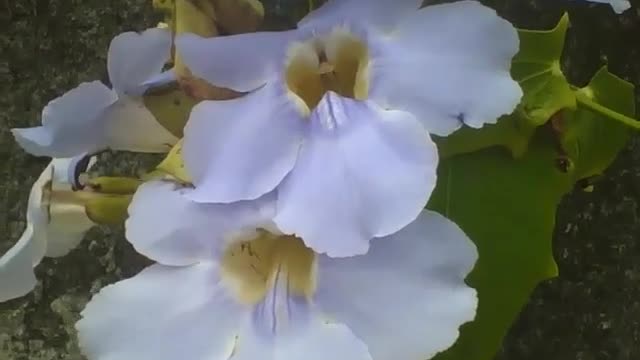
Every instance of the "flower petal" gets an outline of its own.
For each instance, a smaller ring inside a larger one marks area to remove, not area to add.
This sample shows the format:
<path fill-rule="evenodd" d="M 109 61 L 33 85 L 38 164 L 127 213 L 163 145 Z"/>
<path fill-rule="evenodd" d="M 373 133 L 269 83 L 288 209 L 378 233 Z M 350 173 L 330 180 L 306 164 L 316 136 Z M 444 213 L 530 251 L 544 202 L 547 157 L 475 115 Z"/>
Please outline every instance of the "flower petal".
<path fill-rule="evenodd" d="M 373 358 L 377 360 L 416 359 L 427 359 L 452 345 L 458 336 L 458 327 L 474 318 L 477 302 L 475 291 L 465 285 L 464 279 L 471 270 L 477 258 L 476 249 L 466 235 L 452 222 L 437 213 L 425 210 L 416 221 L 397 233 L 385 238 L 374 240 L 370 250 L 366 255 L 342 259 L 336 259 L 323 256 L 318 259 L 318 286 L 314 300 L 321 311 L 329 317 L 345 324 L 368 345 Z"/>
<path fill-rule="evenodd" d="M 66 255 L 78 246 L 84 238 L 87 231 L 96 224 L 87 219 L 85 220 L 89 223 L 83 223 L 84 229 L 80 230 L 65 228 L 66 225 L 72 225 L 76 228 L 78 227 L 78 223 L 72 223 L 62 224 L 47 229 L 47 247 L 45 255 L 47 257 L 61 257 Z M 82 219 L 81 215 L 85 215 L 84 210 L 82 214 L 78 213 L 75 214 L 77 219 Z M 69 216 L 70 221 L 75 216 Z"/>
<path fill-rule="evenodd" d="M 282 32 L 259 32 L 209 38 L 205 38 L 192 34 L 181 35 L 176 38 L 176 49 L 191 72 L 196 76 L 206 80 L 215 86 L 226 87 L 241 92 L 247 92 L 257 89 L 278 74 L 286 53 L 286 44 L 297 35 L 295 31 L 284 31 Z"/>
<path fill-rule="evenodd" d="M 247 331 L 239 337 L 234 354 L 229 360 L 298 360 L 302 359 L 309 360 L 341 359 L 356 360 L 372 360 L 366 345 L 351 332 L 348 327 L 341 324 L 330 324 L 320 319 L 316 319 L 312 323 L 297 332 L 293 332 L 286 337 L 269 338 Z"/>
<path fill-rule="evenodd" d="M 64 157 L 71 157 L 82 153 L 95 151 L 104 148 L 104 141 L 101 134 L 102 124 L 101 116 L 105 109 L 117 100 L 117 95 L 99 81 L 88 83 L 83 83 L 52 101 L 45 107 L 42 113 L 42 126 L 22 129 L 12 129 L 16 141 L 28 152 L 37 156 Z"/>
<path fill-rule="evenodd" d="M 65 255 L 77 247 L 84 238 L 86 232 L 96 225 L 88 218 L 84 205 L 72 204 L 60 204 L 52 203 L 49 210 L 50 218 L 49 223 L 46 229 L 47 246 L 45 255 L 48 257 L 60 257 Z"/>
<path fill-rule="evenodd" d="M 386 111 L 371 102 L 361 102 L 341 97 L 329 91 L 311 116 L 311 130 L 301 149 L 295 168 L 279 187 L 277 211 L 275 222 L 283 232 L 295 234 L 303 239 L 307 245 L 317 252 L 339 257 L 366 253 L 370 238 L 388 235 L 397 231 L 414 220 L 426 203 L 435 185 L 437 161 L 437 149 L 420 124 L 409 113 L 398 111 Z"/>
<path fill-rule="evenodd" d="M 492 10 L 475 1 L 461 1 L 447 4 L 428 6 L 408 17 L 398 27 L 392 36 L 378 43 L 372 42 L 371 82 L 370 97 L 383 106 L 412 112 L 426 127 L 429 132 L 437 135 L 446 136 L 464 124 L 479 129 L 486 123 L 495 123 L 498 117 L 512 112 L 520 100 L 522 92 L 517 82 L 513 81 L 509 73 L 511 60 L 518 50 L 519 41 L 515 28 Z"/>
<path fill-rule="evenodd" d="M 106 110 L 103 121 L 104 125 L 104 142 L 108 148 L 115 150 L 151 153 L 166 153 L 177 143 L 178 138 L 161 125 L 152 114 L 145 106 L 141 98 L 136 98 L 123 96 Z"/>
<path fill-rule="evenodd" d="M 216 265 L 211 262 L 187 267 L 169 267 L 153 265 L 134 277 L 104 288 L 96 295 L 82 312 L 83 318 L 77 324 L 80 345 L 88 358 L 116 360 L 146 359 L 161 360 L 190 359 L 226 359 L 230 356 L 239 325 L 242 321 L 244 314 L 242 309 L 227 297 L 218 277 Z"/>
<path fill-rule="evenodd" d="M 47 230 L 49 223 L 49 213 L 46 206 L 43 202 L 45 195 L 45 188 L 50 187 L 59 186 L 58 178 L 65 169 L 62 159 L 53 159 L 34 183 L 29 195 L 26 216 L 27 226 L 22 236 L 27 236 L 29 233 L 30 241 L 33 242 L 32 249 L 32 265 L 35 266 L 39 264 L 47 252 L 48 245 Z"/>
<path fill-rule="evenodd" d="M 156 121 L 151 112 L 147 109 L 139 98 L 122 97 L 118 99 L 115 93 L 98 81 L 84 83 L 49 103 L 43 111 L 43 125 L 39 127 L 12 130 L 17 141 L 25 150 L 37 156 L 46 156 L 66 158 L 85 153 L 90 153 L 107 148 L 118 150 L 145 152 L 167 152 L 178 139 Z"/>
<path fill-rule="evenodd" d="M 631 3 L 627 0 L 587 0 L 587 1 L 599 3 L 609 4 L 613 9 L 615 13 L 620 14 L 631 8 Z"/>
<path fill-rule="evenodd" d="M 175 69 L 173 68 L 153 76 L 148 79 L 141 84 L 147 88 L 153 88 L 163 86 L 177 81 L 178 79 Z"/>
<path fill-rule="evenodd" d="M 356 22 L 370 28 L 375 28 L 384 31 L 389 31 L 393 29 L 402 18 L 415 11 L 421 6 L 423 0 L 329 0 L 326 4 L 304 17 L 297 25 L 302 28 L 325 28 L 334 25 Z"/>
<path fill-rule="evenodd" d="M 620 14 L 631 8 L 631 3 L 627 0 L 610 0 L 609 2 L 615 13 Z"/>
<path fill-rule="evenodd" d="M 96 224 L 91 221 L 86 212 L 84 205 L 70 202 L 58 201 L 53 198 L 48 201 L 48 210 L 41 209 L 38 202 L 38 212 L 42 212 L 42 215 L 32 213 L 27 217 L 32 219 L 36 216 L 46 216 L 46 220 L 34 224 L 36 230 L 42 232 L 46 239 L 46 248 L 45 257 L 62 257 L 78 246 L 83 239 L 86 232 Z M 78 174 L 91 168 L 95 162 L 95 157 L 87 158 L 84 154 L 74 158 L 53 158 L 50 164 L 51 178 L 50 188 L 52 192 L 69 192 L 75 189 Z M 39 197 L 45 196 L 40 189 Z"/>
<path fill-rule="evenodd" d="M 130 216 L 126 223 L 126 237 L 140 253 L 165 265 L 185 265 L 194 264 L 200 261 L 210 261 L 223 251 L 226 237 L 232 232 L 239 231 L 246 227 L 256 228 L 263 222 L 271 219 L 273 210 L 273 194 L 269 194 L 255 201 L 248 201 L 229 204 L 203 204 L 194 202 L 185 196 L 193 189 L 182 188 L 171 182 L 153 181 L 140 186 L 134 196 L 129 209 Z"/>
<path fill-rule="evenodd" d="M 54 190 L 59 189 L 68 191 L 81 189 L 85 187 L 80 178 L 83 173 L 87 173 L 97 162 L 97 156 L 84 153 L 72 158 L 52 158 L 51 165 L 53 168 L 52 189 Z"/>
<path fill-rule="evenodd" d="M 0 302 L 8 300 L 25 295 L 33 289 L 37 282 L 32 268 L 39 264 L 44 256 L 47 249 L 47 238 L 46 229 L 48 221 L 48 214 L 42 204 L 44 188 L 51 182 L 54 176 L 54 162 L 52 161 L 44 170 L 34 183 L 29 195 L 26 217 L 27 226 L 17 243 L 0 258 Z"/>
<path fill-rule="evenodd" d="M 35 239 L 32 226 L 28 224 L 26 229 L 16 244 L 0 257 L 0 302 L 2 302 L 26 295 L 36 286 L 37 282 L 33 269 Z"/>
<path fill-rule="evenodd" d="M 169 29 L 151 28 L 141 33 L 127 32 L 117 35 L 111 42 L 108 52 L 107 64 L 109 75 L 113 88 L 118 94 L 141 95 L 146 89 L 145 82 L 154 76 L 160 74 L 165 63 L 169 60 L 172 44 L 172 35 Z"/>
<path fill-rule="evenodd" d="M 243 97 L 225 101 L 206 101 L 199 104 L 193 109 L 185 129 L 183 152 L 187 172 L 191 175 L 196 188 L 190 195 L 192 199 L 202 202 L 221 202 L 225 203 L 256 198 L 274 189 L 294 166 L 305 124 L 293 102 L 276 86 L 269 85 Z"/>

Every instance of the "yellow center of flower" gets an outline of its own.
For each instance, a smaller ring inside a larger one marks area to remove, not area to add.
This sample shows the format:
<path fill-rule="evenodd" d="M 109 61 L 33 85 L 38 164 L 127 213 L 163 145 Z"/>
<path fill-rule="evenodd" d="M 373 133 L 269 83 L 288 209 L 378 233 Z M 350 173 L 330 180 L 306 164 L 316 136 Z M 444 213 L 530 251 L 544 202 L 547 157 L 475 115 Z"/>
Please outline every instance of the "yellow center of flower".
<path fill-rule="evenodd" d="M 274 235 L 265 231 L 259 230 L 257 236 L 250 240 L 236 243 L 226 249 L 221 262 L 221 274 L 223 282 L 227 285 L 237 300 L 244 304 L 253 305 L 263 300 L 270 289 L 274 287 L 276 281 L 286 281 L 287 288 L 290 295 L 305 297 L 309 297 L 315 292 L 315 256 L 313 251 L 305 246 L 301 239 L 293 236 Z"/>
<path fill-rule="evenodd" d="M 323 37 L 316 37 L 308 41 L 295 43 L 288 50 L 285 76 L 288 90 L 306 114 L 317 105 L 327 91 L 333 91 L 344 97 L 362 100 L 367 99 L 369 84 L 369 56 L 367 47 L 360 39 L 345 29 L 340 27 Z"/>

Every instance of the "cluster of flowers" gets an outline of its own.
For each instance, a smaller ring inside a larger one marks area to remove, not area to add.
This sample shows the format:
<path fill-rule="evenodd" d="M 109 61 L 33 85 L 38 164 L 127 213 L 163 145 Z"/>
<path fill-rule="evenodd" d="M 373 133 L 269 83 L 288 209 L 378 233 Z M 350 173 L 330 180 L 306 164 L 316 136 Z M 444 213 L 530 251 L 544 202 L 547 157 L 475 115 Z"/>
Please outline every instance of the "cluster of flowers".
<path fill-rule="evenodd" d="M 18 143 L 31 154 L 54 158 L 30 192 L 27 230 L 15 246 L 0 259 L 0 301 L 22 296 L 36 285 L 33 267 L 45 256 L 62 256 L 75 247 L 93 223 L 86 215 L 77 174 L 91 166 L 93 154 L 105 149 L 145 152 L 166 152 L 180 140 L 159 124 L 141 100 L 146 91 L 176 80 L 173 70 L 162 72 L 174 46 L 194 76 L 244 95 L 225 101 L 202 101 L 193 108 L 182 138 L 182 155 L 190 182 L 164 177 L 140 185 L 129 207 L 126 236 L 138 252 L 158 262 L 136 276 L 102 289 L 87 306 L 78 325 L 80 345 L 90 359 L 120 360 L 133 359 L 339 359 L 360 360 L 427 359 L 455 343 L 460 325 L 475 318 L 476 293 L 463 282 L 478 257 L 473 243 L 455 223 L 424 208 L 435 186 L 438 154 L 430 135 L 447 136 L 462 126 L 479 128 L 514 110 L 523 95 L 509 73 L 511 59 L 519 49 L 516 29 L 492 10 L 472 0 L 421 8 L 418 0 L 334 0 L 303 19 L 295 30 L 204 38 L 191 34 L 174 37 L 168 29 L 152 28 L 140 34 L 126 32 L 113 39 L 107 58 L 112 90 L 99 82 L 84 83 L 48 104 L 43 111 L 42 127 L 13 130 Z"/>

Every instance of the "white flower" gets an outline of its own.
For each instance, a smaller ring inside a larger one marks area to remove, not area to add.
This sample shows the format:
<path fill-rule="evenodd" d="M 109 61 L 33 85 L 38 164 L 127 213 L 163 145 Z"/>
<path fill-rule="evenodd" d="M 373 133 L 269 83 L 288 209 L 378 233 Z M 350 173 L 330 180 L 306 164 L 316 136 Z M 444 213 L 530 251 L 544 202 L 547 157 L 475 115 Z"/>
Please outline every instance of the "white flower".
<path fill-rule="evenodd" d="M 609 4 L 613 9 L 615 13 L 620 14 L 631 8 L 631 3 L 627 0 L 587 0 L 587 1 L 599 3 Z"/>
<path fill-rule="evenodd" d="M 42 111 L 42 126 L 12 130 L 17 141 L 26 151 L 37 156 L 70 157 L 106 149 L 145 152 L 166 152 L 178 139 L 158 123 L 153 115 L 144 105 L 141 96 L 149 86 L 161 84 L 171 79 L 171 72 L 161 73 L 162 68 L 169 57 L 172 44 L 172 35 L 168 29 L 147 29 L 141 34 L 133 32 L 122 33 L 114 38 L 109 46 L 107 66 L 113 89 L 107 87 L 99 81 L 83 83 L 48 104 Z"/>
<path fill-rule="evenodd" d="M 74 199 L 73 191 L 75 186 L 76 172 L 92 166 L 93 159 L 87 164 L 79 164 L 79 160 L 84 158 L 60 158 L 53 159 L 33 185 L 29 197 L 26 218 L 27 225 L 25 231 L 15 245 L 0 258 L 0 302 L 23 296 L 32 290 L 37 282 L 32 268 L 39 264 L 43 257 L 57 257 L 65 255 L 79 244 L 85 234 L 94 224 L 86 215 L 84 206 Z"/>
<path fill-rule="evenodd" d="M 521 89 L 509 74 L 511 57 L 518 51 L 518 37 L 515 29 L 492 10 L 472 0 L 418 9 L 421 0 L 334 0 L 303 19 L 297 30 L 246 34 L 206 39 L 189 33 L 176 40 L 177 50 L 194 74 L 216 85 L 250 93 L 244 97 L 227 101 L 204 101 L 195 107 L 185 129 L 183 160 L 196 188 L 190 196 L 198 202 L 226 203 L 257 198 L 274 189 L 278 192 L 276 223 L 285 233 L 298 235 L 315 251 L 333 256 L 347 256 L 366 253 L 371 238 L 390 235 L 413 221 L 427 202 L 436 182 L 437 151 L 428 134 L 448 135 L 463 124 L 478 128 L 513 110 L 521 96 Z"/>
<path fill-rule="evenodd" d="M 205 204 L 192 202 L 186 197 L 193 189 L 182 189 L 171 183 L 153 182 L 142 185 L 134 196 L 127 225 L 127 237 L 137 250 L 158 262 L 134 277 L 107 287 L 94 297 L 82 313 L 83 318 L 77 325 L 81 347 L 91 360 L 208 360 L 212 359 L 229 360 L 373 360 L 426 359 L 451 346 L 458 336 L 458 326 L 474 318 L 477 301 L 474 290 L 465 285 L 464 279 L 477 259 L 476 248 L 456 225 L 436 213 L 425 211 L 410 225 L 391 236 L 392 240 L 374 239 L 367 255 L 338 259 L 315 253 L 298 238 L 271 232 L 269 222 L 274 210 L 273 193 L 256 200 L 227 204 Z"/>

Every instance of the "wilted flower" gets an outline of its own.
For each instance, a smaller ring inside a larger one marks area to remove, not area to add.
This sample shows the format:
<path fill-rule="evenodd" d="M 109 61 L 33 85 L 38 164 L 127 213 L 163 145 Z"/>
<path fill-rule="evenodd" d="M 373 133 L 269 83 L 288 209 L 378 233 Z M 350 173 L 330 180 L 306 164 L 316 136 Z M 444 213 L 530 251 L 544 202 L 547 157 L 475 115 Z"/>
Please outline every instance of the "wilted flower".
<path fill-rule="evenodd" d="M 214 84 L 250 94 L 230 101 L 204 101 L 195 107 L 185 129 L 184 148 L 185 164 L 196 188 L 190 198 L 200 202 L 226 203 L 257 198 L 276 188 L 278 194 L 275 224 L 286 233 L 298 235 L 315 251 L 333 256 L 347 256 L 366 253 L 371 238 L 390 235 L 415 220 L 431 194 L 436 182 L 437 149 L 427 133 L 446 136 L 464 124 L 478 128 L 513 110 L 521 96 L 521 89 L 509 74 L 511 57 L 519 50 L 516 30 L 492 10 L 472 0 L 418 9 L 422 0 L 334 0 L 302 20 L 297 30 L 282 32 L 264 32 L 206 39 L 190 34 L 176 39 L 178 52 L 194 74 Z"/>
<path fill-rule="evenodd" d="M 4 301 L 24 295 L 31 291 L 35 286 L 37 282 L 32 268 L 39 264 L 43 257 L 57 257 L 65 255 L 79 244 L 85 234 L 94 224 L 87 216 L 81 200 L 75 195 L 74 190 L 77 185 L 77 173 L 90 167 L 93 161 L 83 157 L 77 158 L 63 158 L 53 159 L 33 185 L 29 197 L 26 218 L 27 225 L 24 232 L 16 244 L 5 254 L 0 259 L 0 301 Z"/>
<path fill-rule="evenodd" d="M 70 157 L 106 149 L 146 152 L 166 152 L 178 139 L 158 123 L 153 115 L 144 105 L 141 96 L 148 87 L 171 80 L 171 72 L 161 72 L 165 62 L 169 59 L 172 42 L 172 35 L 168 29 L 149 29 L 142 33 L 128 32 L 116 36 L 111 42 L 108 53 L 107 66 L 113 90 L 98 81 L 83 83 L 48 104 L 42 112 L 42 126 L 37 127 L 12 130 L 17 141 L 25 150 L 37 156 Z"/>
<path fill-rule="evenodd" d="M 142 185 L 134 197 L 127 226 L 127 237 L 137 250 L 158 262 L 134 277 L 107 287 L 94 297 L 82 313 L 83 318 L 77 325 L 81 347 L 90 358 L 116 360 L 143 359 L 165 360 L 186 359 L 194 360 L 215 359 L 244 360 L 267 359 L 290 360 L 311 359 L 366 360 L 426 359 L 450 346 L 458 336 L 458 326 L 474 317 L 476 305 L 475 291 L 463 283 L 477 257 L 475 247 L 456 225 L 436 213 L 424 210 L 413 223 L 391 236 L 392 240 L 374 239 L 367 255 L 335 259 L 313 252 L 298 238 L 278 233 L 269 221 L 274 212 L 273 193 L 256 200 L 227 204 L 205 204 L 192 202 L 187 196 L 193 191 L 167 182 L 153 182 Z"/>

